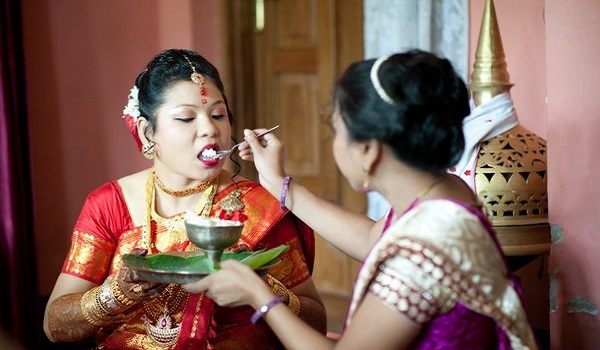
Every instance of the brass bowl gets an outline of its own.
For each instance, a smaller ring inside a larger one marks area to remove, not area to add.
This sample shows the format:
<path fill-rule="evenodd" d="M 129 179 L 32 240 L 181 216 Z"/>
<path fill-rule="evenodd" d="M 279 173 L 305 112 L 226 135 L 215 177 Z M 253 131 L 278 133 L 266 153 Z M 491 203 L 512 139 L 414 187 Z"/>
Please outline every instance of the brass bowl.
<path fill-rule="evenodd" d="M 225 249 L 235 244 L 241 236 L 244 225 L 242 222 L 222 220 L 214 218 L 203 218 L 200 220 L 195 220 L 191 222 L 186 219 L 185 223 L 188 239 L 199 248 L 203 249 L 206 255 L 216 264 L 219 262 L 222 254 Z"/>

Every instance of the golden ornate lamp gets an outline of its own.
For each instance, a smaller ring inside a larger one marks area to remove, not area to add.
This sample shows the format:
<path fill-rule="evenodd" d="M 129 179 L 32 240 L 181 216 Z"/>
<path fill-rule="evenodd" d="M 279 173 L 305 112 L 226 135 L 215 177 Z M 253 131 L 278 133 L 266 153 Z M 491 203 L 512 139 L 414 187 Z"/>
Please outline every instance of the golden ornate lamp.
<path fill-rule="evenodd" d="M 548 252 L 550 248 L 550 226 L 548 221 L 547 172 L 546 141 L 518 123 L 514 128 L 481 143 L 475 170 L 475 190 L 488 211 L 493 226 L 497 233 L 502 248 L 507 256 L 533 257 Z M 477 106 L 483 105 L 499 94 L 508 93 L 512 86 L 508 71 L 493 2 L 492 0 L 486 0 L 473 70 L 469 84 L 473 100 Z"/>

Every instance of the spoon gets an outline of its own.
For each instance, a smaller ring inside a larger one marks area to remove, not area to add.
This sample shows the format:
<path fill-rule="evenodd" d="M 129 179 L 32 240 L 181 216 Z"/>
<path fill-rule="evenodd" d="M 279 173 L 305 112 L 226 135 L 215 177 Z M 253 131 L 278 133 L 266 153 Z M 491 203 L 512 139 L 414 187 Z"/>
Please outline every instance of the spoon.
<path fill-rule="evenodd" d="M 212 159 L 221 158 L 226 156 L 233 152 L 236 149 L 242 144 L 246 141 L 242 141 L 242 142 L 236 144 L 231 148 L 228 150 L 221 150 L 217 151 L 213 154 L 209 155 L 201 155 L 202 158 L 207 159 Z M 266 134 L 271 132 L 277 129 L 280 125 L 277 125 L 257 135 L 256 137 L 259 138 Z"/>

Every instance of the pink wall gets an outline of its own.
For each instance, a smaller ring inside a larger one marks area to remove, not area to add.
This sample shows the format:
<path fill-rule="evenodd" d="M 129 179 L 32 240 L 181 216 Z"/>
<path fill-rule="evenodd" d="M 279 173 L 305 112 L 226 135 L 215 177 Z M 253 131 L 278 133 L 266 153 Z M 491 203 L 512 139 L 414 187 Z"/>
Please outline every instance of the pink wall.
<path fill-rule="evenodd" d="M 135 78 L 152 56 L 169 47 L 192 47 L 203 53 L 216 64 L 218 60 L 220 38 L 216 36 L 220 17 L 215 15 L 218 0 L 102 0 L 23 0 L 24 35 L 32 142 L 32 152 L 35 210 L 36 253 L 39 269 L 40 294 L 49 294 L 58 274 L 69 245 L 72 228 L 87 193 L 104 182 L 138 170 L 149 165 L 136 151 L 135 145 L 121 118 L 123 107 Z"/>
<path fill-rule="evenodd" d="M 552 343 L 555 348 L 583 349 L 600 349 L 600 325 L 598 311 L 600 304 L 600 241 L 598 231 L 600 223 L 600 210 L 596 202 L 600 196 L 600 187 L 595 182 L 600 172 L 598 161 L 600 121 L 600 95 L 597 90 L 600 79 L 600 67 L 597 62 L 600 55 L 600 3 L 596 0 L 546 0 L 546 31 L 548 112 L 547 116 L 549 149 L 549 159 L 550 219 L 563 241 L 556 245 L 551 256 L 550 271 L 556 271 L 556 297 L 556 309 L 551 314 Z"/>

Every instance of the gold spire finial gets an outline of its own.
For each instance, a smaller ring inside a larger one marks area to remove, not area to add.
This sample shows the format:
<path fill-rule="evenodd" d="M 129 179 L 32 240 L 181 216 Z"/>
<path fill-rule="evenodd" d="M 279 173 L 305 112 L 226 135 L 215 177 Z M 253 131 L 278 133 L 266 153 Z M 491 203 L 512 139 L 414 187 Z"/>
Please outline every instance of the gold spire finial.
<path fill-rule="evenodd" d="M 478 42 L 470 85 L 471 92 L 476 105 L 480 105 L 490 100 L 495 96 L 505 92 L 508 92 L 513 85 L 510 81 L 510 77 L 507 68 L 504 51 L 497 21 L 493 0 L 486 0 L 479 36 Z"/>

